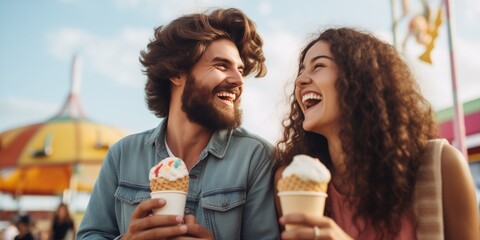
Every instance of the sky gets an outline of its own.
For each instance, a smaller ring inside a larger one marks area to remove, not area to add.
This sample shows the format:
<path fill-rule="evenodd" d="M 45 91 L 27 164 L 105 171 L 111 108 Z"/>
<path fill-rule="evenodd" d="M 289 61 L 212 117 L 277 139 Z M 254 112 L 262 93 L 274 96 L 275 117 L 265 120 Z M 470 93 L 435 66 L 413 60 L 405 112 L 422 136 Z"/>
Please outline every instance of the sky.
<path fill-rule="evenodd" d="M 138 60 L 140 51 L 144 49 L 153 35 L 153 29 L 183 14 L 202 11 L 214 7 L 238 7 L 256 23 L 258 30 L 264 41 L 264 49 L 268 71 L 266 77 L 258 79 L 251 77 L 245 78 L 242 102 L 244 127 L 274 143 L 281 134 L 280 123 L 287 110 L 286 97 L 291 88 L 296 69 L 299 50 L 313 34 L 328 27 L 348 26 L 372 32 L 380 38 L 393 44 L 392 17 L 392 2 L 396 2 L 393 8 L 398 20 L 396 36 L 403 43 L 410 18 L 422 11 L 420 1 L 409 0 L 409 10 L 403 18 L 399 0 L 362 0 L 322 1 L 314 0 L 292 1 L 260 0 L 173 0 L 169 1 L 139 0 L 41 0 L 0 0 L 0 133 L 13 128 L 45 121 L 59 112 L 69 92 L 71 64 L 74 55 L 79 57 L 81 73 L 81 102 L 86 116 L 93 121 L 118 127 L 133 133 L 156 127 L 160 121 L 147 109 L 144 98 L 144 86 L 146 79 Z M 462 102 L 480 97 L 480 68 L 478 58 L 480 54 L 480 2 L 476 0 L 455 1 L 452 13 L 455 18 L 452 22 L 459 97 Z M 444 18 L 431 55 L 433 60 L 431 65 L 418 60 L 418 56 L 425 51 L 425 47 L 416 43 L 412 37 L 407 40 L 404 56 L 414 72 L 424 93 L 436 110 L 447 108 L 453 104 L 447 29 Z M 440 4 L 439 0 L 427 1 L 435 13 Z"/>

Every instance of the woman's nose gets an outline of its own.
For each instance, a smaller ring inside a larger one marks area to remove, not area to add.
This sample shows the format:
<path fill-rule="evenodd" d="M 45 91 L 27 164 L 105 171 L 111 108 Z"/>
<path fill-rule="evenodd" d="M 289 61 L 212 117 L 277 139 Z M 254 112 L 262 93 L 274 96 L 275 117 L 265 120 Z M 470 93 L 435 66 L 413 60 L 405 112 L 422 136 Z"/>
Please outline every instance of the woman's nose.
<path fill-rule="evenodd" d="M 304 75 L 300 75 L 296 78 L 295 83 L 295 85 L 298 87 L 306 85 L 310 83 L 311 83 L 311 79 L 308 76 Z"/>

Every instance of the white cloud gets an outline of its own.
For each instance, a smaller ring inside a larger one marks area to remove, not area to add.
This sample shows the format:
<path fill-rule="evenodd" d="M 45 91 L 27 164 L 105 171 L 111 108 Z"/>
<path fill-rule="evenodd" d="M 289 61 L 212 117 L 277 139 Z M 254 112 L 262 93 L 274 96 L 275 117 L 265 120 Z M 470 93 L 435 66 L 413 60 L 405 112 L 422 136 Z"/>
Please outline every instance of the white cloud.
<path fill-rule="evenodd" d="M 272 12 L 272 6 L 271 2 L 267 1 L 263 1 L 258 4 L 258 9 L 261 15 L 263 16 L 267 16 L 271 14 Z"/>
<path fill-rule="evenodd" d="M 149 37 L 151 34 L 151 30 L 135 29 L 124 29 L 118 37 L 109 39 L 100 39 L 96 42 L 88 47 L 85 52 L 87 58 L 90 58 L 91 64 L 94 70 L 118 83 L 125 85 L 138 84 L 142 84 L 142 82 L 138 80 L 143 78 L 138 60 L 140 51 L 146 47 Z"/>
<path fill-rule="evenodd" d="M 77 54 L 82 58 L 84 65 L 84 70 L 88 71 L 92 70 L 112 81 L 124 85 L 138 85 L 143 83 L 138 80 L 143 78 L 138 60 L 140 51 L 145 48 L 152 33 L 151 29 L 140 29 L 126 28 L 116 36 L 106 38 L 102 36 L 95 35 L 92 33 L 77 29 L 62 29 L 49 35 L 47 39 L 49 43 L 50 52 L 54 57 L 65 61 L 70 59 L 72 55 Z"/>
<path fill-rule="evenodd" d="M 116 6 L 122 9 L 130 10 L 134 8 L 158 19 L 162 22 L 169 21 L 181 15 L 188 14 L 193 12 L 204 11 L 214 6 L 219 7 L 230 4 L 233 1 L 229 0 L 225 0 L 220 3 L 216 0 L 177 0 L 173 1 L 145 0 L 115 0 L 114 2 Z"/>
<path fill-rule="evenodd" d="M 138 7 L 141 2 L 141 0 L 115 0 L 113 1 L 116 6 L 122 9 L 129 9 L 133 7 Z"/>
<path fill-rule="evenodd" d="M 18 127 L 29 124 L 41 122 L 46 120 L 60 110 L 58 108 L 58 104 L 49 103 L 40 101 L 36 99 L 29 99 L 21 98 L 13 96 L 7 96 L 0 100 L 0 112 L 2 112 L 2 122 L 1 126 L 7 129 L 0 129 L 1 132 L 12 127 Z"/>
<path fill-rule="evenodd" d="M 467 20 L 467 24 L 475 27 L 478 28 L 478 24 L 480 20 L 479 18 L 480 12 L 480 2 L 477 0 L 467 0 L 469 1 L 464 1 L 465 6 L 466 5 L 464 14 Z"/>
<path fill-rule="evenodd" d="M 78 29 L 74 29 L 64 28 L 66 29 L 61 29 L 57 32 L 47 35 L 47 40 L 50 44 L 49 49 L 51 53 L 54 57 L 62 60 L 66 60 L 70 59 L 73 54 L 81 49 L 85 45 L 90 42 L 94 41 L 94 37 L 87 32 Z"/>

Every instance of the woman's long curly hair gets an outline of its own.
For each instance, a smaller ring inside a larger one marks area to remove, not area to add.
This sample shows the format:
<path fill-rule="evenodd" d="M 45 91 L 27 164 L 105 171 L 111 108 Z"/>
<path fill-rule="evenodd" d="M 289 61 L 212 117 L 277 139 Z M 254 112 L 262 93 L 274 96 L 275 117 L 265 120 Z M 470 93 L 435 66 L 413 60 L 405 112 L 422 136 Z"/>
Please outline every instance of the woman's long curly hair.
<path fill-rule="evenodd" d="M 154 38 L 147 46 L 147 51 L 141 51 L 140 61 L 145 68 L 144 72 L 148 77 L 145 89 L 148 108 L 158 117 L 164 117 L 168 115 L 170 100 L 170 78 L 189 72 L 205 51 L 208 45 L 215 40 L 228 39 L 234 42 L 238 49 L 241 58 L 244 64 L 244 77 L 255 71 L 257 77 L 263 77 L 266 73 L 265 59 L 262 48 L 263 42 L 257 32 L 254 22 L 238 9 L 232 8 L 228 9 L 217 9 L 209 13 L 203 13 L 187 15 L 173 20 L 170 24 L 156 28 L 154 34 Z"/>
<path fill-rule="evenodd" d="M 356 210 L 354 218 L 362 217 L 370 222 L 381 238 L 397 235 L 400 229 L 402 215 L 411 208 L 417 172 L 421 157 L 426 148 L 427 140 L 436 137 L 437 130 L 431 106 L 422 95 L 410 69 L 392 46 L 379 40 L 370 34 L 361 32 L 350 28 L 337 28 L 324 31 L 301 51 L 299 63 L 302 63 L 308 50 L 320 40 L 328 43 L 339 70 L 335 88 L 339 94 L 339 108 L 341 113 L 339 123 L 341 129 L 339 135 L 345 155 L 346 172 L 344 182 L 351 184 L 352 192 L 348 193 L 358 198 L 357 202 L 350 202 Z M 283 137 L 278 143 L 274 155 L 277 161 L 276 167 L 285 166 L 291 162 L 294 155 L 307 154 L 319 158 L 334 173 L 328 149 L 328 140 L 321 135 L 311 132 L 306 132 L 302 127 L 304 116 L 293 92 L 290 97 L 291 107 L 289 116 L 283 121 L 284 130 Z"/>

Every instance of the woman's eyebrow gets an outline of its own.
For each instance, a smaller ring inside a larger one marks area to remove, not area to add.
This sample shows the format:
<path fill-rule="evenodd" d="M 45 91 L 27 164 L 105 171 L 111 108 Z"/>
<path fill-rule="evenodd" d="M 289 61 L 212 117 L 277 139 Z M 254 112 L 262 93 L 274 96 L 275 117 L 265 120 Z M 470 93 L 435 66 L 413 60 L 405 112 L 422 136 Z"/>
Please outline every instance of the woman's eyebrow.
<path fill-rule="evenodd" d="M 320 55 L 313 57 L 310 61 L 310 63 L 312 63 L 319 59 L 325 58 L 333 61 L 333 58 L 329 56 L 325 55 Z"/>

